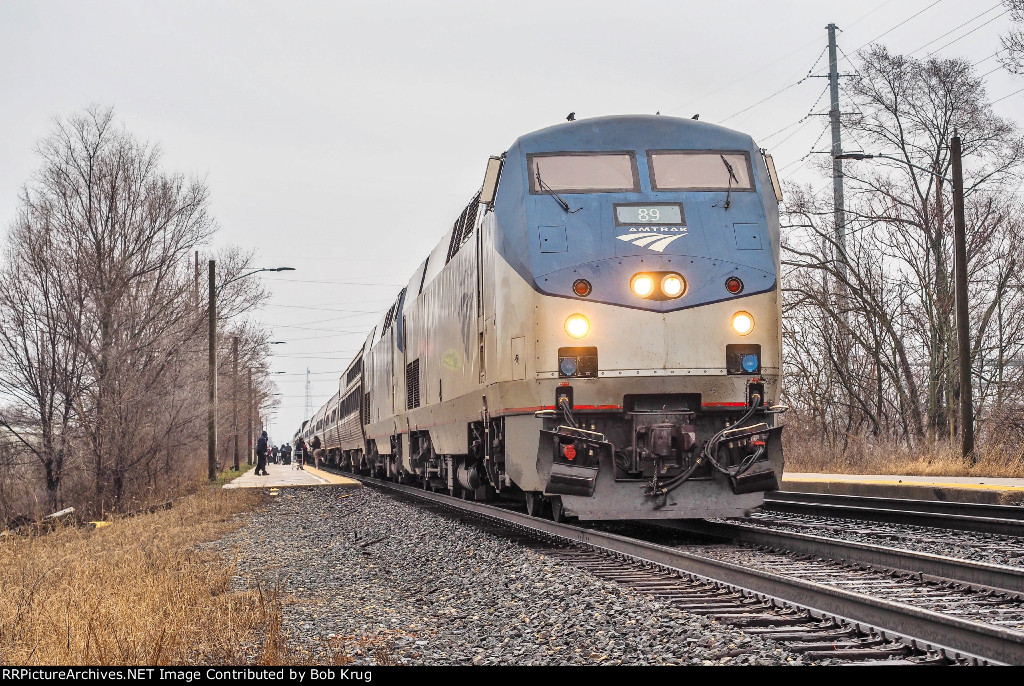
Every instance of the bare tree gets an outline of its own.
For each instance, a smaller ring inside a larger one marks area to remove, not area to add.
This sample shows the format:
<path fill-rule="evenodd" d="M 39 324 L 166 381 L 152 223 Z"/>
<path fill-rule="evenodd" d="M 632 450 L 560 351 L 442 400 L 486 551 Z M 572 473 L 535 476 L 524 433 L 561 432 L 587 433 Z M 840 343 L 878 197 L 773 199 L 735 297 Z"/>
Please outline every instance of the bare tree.
<path fill-rule="evenodd" d="M 0 394 L 6 401 L 0 413 L 0 425 L 16 445 L 15 451 L 32 456 L 43 474 L 49 511 L 60 509 L 60 489 L 76 430 L 74 404 L 82 390 L 85 361 L 79 342 L 79 331 L 84 305 L 80 286 L 66 269 L 54 269 L 58 256 L 50 227 L 51 214 L 26 207 L 13 230 L 4 266 L 0 269 Z"/>
<path fill-rule="evenodd" d="M 1024 31 L 1021 27 L 1024 23 L 1024 0 L 1003 0 L 1003 4 L 1010 13 L 1014 26 L 1001 38 L 1004 54 L 999 57 L 1000 63 L 1009 71 L 1015 74 L 1024 74 Z"/>
<path fill-rule="evenodd" d="M 178 472 L 187 479 L 200 463 L 205 406 L 201 401 L 206 382 L 206 300 L 197 289 L 193 258 L 214 233 L 205 184 L 161 170 L 159 148 L 140 142 L 116 126 L 110 109 L 93 108 L 55 122 L 53 133 L 37 146 L 43 165 L 23 190 L 20 211 L 0 273 L 0 428 L 40 467 L 50 507 L 60 502 L 61 483 L 73 455 L 78 475 L 89 477 L 93 510 L 101 511 L 142 499 L 161 487 L 161 478 Z M 255 307 L 267 296 L 256 279 L 242 279 L 221 288 L 217 296 L 222 323 Z M 221 283 L 228 282 L 252 267 L 252 253 L 229 248 L 218 257 Z M 265 375 L 266 337 L 251 333 L 246 350 L 262 384 Z"/>
<path fill-rule="evenodd" d="M 964 60 L 915 60 L 874 45 L 864 53 L 849 94 L 856 106 L 844 124 L 867 151 L 898 158 L 851 164 L 847 168 L 849 208 L 845 253 L 836 243 L 830 201 L 808 189 L 792 189 L 787 207 L 790 226 L 786 241 L 787 312 L 790 328 L 801 332 L 801 344 L 790 350 L 789 365 L 801 380 L 789 388 L 795 405 L 814 407 L 826 401 L 832 412 L 816 415 L 832 433 L 864 432 L 911 441 L 929 437 L 955 437 L 959 393 L 953 306 L 951 189 L 945 181 L 950 169 L 948 142 L 957 130 L 964 141 L 973 366 L 983 380 L 978 398 L 979 410 L 994 402 L 1002 411 L 1006 406 L 998 388 L 1005 388 L 1006 362 L 1001 352 L 1021 334 L 1005 317 L 1007 304 L 1021 296 L 1012 286 L 1019 281 L 1012 245 L 1022 237 L 1019 205 L 1009 184 L 1019 166 L 1024 146 L 1014 125 L 992 113 L 981 80 Z M 821 379 L 806 378 L 816 358 L 829 368 Z M 987 382 L 994 361 L 996 383 Z"/>

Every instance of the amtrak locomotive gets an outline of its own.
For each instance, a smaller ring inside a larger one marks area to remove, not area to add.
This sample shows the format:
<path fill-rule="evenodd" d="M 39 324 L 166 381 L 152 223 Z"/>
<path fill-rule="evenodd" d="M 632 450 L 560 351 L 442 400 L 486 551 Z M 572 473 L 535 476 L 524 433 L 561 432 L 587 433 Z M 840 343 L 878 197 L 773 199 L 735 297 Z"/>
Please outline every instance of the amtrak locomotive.
<path fill-rule="evenodd" d="M 661 116 L 612 116 L 564 123 L 519 137 L 503 155 L 489 159 L 482 189 L 415 272 L 340 379 L 338 392 L 299 431 L 307 439 L 320 435 L 331 461 L 345 467 L 478 499 L 521 497 L 532 514 L 550 511 L 555 519 L 642 519 L 740 516 L 763 503 L 763 491 L 777 489 L 783 466 L 777 405 L 781 358 L 778 203 L 782 197 L 772 161 L 747 135 L 705 122 Z"/>

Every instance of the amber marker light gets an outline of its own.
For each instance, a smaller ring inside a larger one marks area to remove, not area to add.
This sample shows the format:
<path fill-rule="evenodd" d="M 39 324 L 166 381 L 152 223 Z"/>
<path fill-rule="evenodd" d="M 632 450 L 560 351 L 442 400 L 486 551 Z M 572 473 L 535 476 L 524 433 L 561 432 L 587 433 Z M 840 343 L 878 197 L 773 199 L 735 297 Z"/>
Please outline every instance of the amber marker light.
<path fill-rule="evenodd" d="M 655 287 L 655 279 L 649 274 L 640 273 L 633 276 L 630 283 L 631 290 L 639 297 L 646 298 L 653 294 Z"/>
<path fill-rule="evenodd" d="M 662 293 L 669 298 L 676 298 L 681 296 L 686 290 L 686 283 L 683 277 L 677 274 L 668 274 L 662 279 L 661 284 Z"/>
<path fill-rule="evenodd" d="M 566 320 L 564 326 L 565 331 L 570 337 L 578 339 L 585 337 L 590 332 L 590 321 L 583 315 L 578 313 L 569 316 Z"/>
<path fill-rule="evenodd" d="M 742 336 L 748 335 L 754 329 L 754 320 L 751 314 L 741 311 L 733 315 L 732 320 L 732 327 L 736 333 Z"/>
<path fill-rule="evenodd" d="M 592 291 L 592 285 L 587 279 L 579 279 L 573 282 L 573 290 L 576 295 L 582 297 L 588 296 Z"/>

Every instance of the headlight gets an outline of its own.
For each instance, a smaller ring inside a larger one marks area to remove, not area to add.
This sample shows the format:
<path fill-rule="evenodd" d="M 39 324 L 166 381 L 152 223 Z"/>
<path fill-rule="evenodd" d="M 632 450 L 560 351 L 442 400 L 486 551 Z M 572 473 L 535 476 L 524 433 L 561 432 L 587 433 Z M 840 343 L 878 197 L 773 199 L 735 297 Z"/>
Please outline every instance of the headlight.
<path fill-rule="evenodd" d="M 748 335 L 754 329 L 754 320 L 751 314 L 741 311 L 733 315 L 732 320 L 732 327 L 736 333 L 742 336 Z"/>
<path fill-rule="evenodd" d="M 654 278 L 648 274 L 641 273 L 633 276 L 630 283 L 631 290 L 638 296 L 644 298 L 648 297 L 654 292 L 655 284 Z"/>
<path fill-rule="evenodd" d="M 570 337 L 579 339 L 584 337 L 590 332 L 590 322 L 583 314 L 573 314 L 566 319 L 564 326 L 565 331 Z"/>
<path fill-rule="evenodd" d="M 661 288 L 664 295 L 669 298 L 676 298 L 680 296 L 685 292 L 686 286 L 685 280 L 679 274 L 668 274 L 661 280 Z"/>

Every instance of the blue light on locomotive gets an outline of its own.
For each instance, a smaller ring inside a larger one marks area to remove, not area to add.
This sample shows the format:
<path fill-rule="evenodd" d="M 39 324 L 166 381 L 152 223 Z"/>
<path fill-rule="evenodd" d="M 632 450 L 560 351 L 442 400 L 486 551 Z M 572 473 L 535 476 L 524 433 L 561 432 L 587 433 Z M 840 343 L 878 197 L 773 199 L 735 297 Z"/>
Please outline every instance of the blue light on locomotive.
<path fill-rule="evenodd" d="M 745 371 L 752 373 L 756 371 L 759 365 L 757 354 L 748 354 L 743 356 L 742 361 L 742 366 Z"/>
<path fill-rule="evenodd" d="M 564 357 L 560 363 L 560 371 L 566 376 L 572 376 L 577 372 L 578 368 L 577 358 L 573 357 Z"/>

